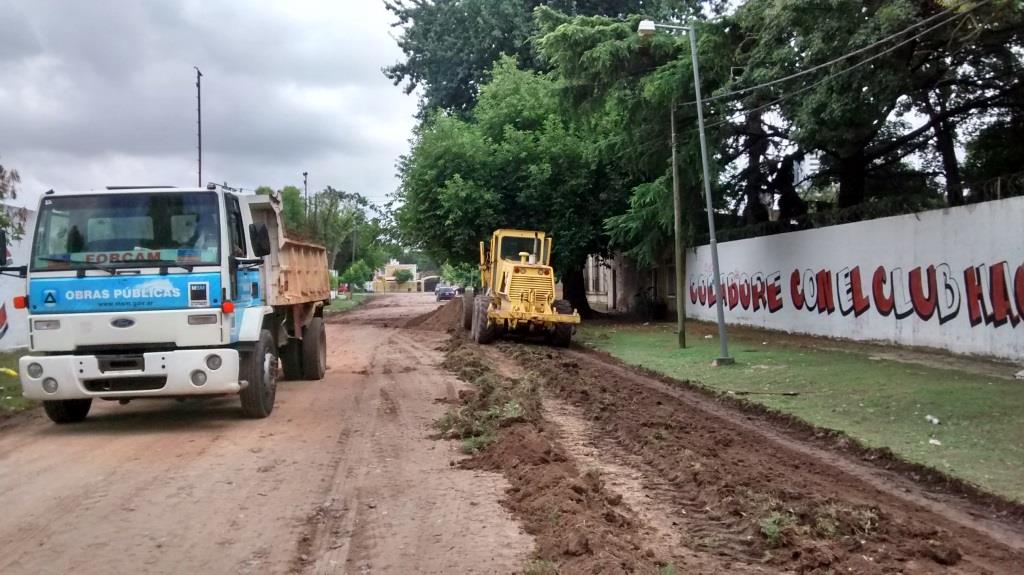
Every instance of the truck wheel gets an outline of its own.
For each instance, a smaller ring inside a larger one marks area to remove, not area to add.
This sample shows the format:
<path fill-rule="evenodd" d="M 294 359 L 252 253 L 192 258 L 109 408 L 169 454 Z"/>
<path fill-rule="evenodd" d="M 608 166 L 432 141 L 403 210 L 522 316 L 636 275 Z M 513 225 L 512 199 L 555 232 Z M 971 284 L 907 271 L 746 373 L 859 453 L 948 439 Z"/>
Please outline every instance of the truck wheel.
<path fill-rule="evenodd" d="M 290 338 L 287 344 L 280 348 L 280 360 L 282 365 L 284 380 L 300 380 L 303 378 L 302 359 L 302 341 L 294 338 Z"/>
<path fill-rule="evenodd" d="M 487 313 L 490 306 L 490 298 L 486 296 L 476 296 L 474 303 L 474 328 L 472 332 L 473 340 L 479 344 L 489 344 L 494 340 L 497 330 L 496 326 L 488 326 L 488 322 Z"/>
<path fill-rule="evenodd" d="M 468 289 L 462 298 L 462 313 L 463 327 L 468 331 L 472 329 L 472 326 L 474 314 L 474 299 L 470 291 Z"/>
<path fill-rule="evenodd" d="M 552 344 L 557 347 L 568 348 L 571 344 L 574 327 L 572 324 L 567 324 L 559 323 L 555 325 L 552 335 Z M 553 305 L 554 311 L 561 315 L 572 315 L 573 311 L 571 303 L 565 300 L 556 300 Z"/>
<path fill-rule="evenodd" d="M 272 412 L 276 395 L 276 382 L 277 360 L 273 338 L 269 330 L 263 330 L 258 341 L 252 351 L 241 354 L 240 377 L 248 382 L 248 386 L 240 392 L 242 410 L 247 417 L 256 418 L 265 418 Z"/>
<path fill-rule="evenodd" d="M 302 353 L 303 373 L 306 380 L 323 380 L 326 370 L 326 331 L 322 318 L 314 317 L 304 331 L 304 336 L 302 344 Z"/>
<path fill-rule="evenodd" d="M 57 400 L 43 401 L 43 406 L 47 415 L 54 423 L 61 424 L 75 423 L 83 421 L 87 416 L 91 407 L 92 399 L 75 399 L 71 400 Z"/>

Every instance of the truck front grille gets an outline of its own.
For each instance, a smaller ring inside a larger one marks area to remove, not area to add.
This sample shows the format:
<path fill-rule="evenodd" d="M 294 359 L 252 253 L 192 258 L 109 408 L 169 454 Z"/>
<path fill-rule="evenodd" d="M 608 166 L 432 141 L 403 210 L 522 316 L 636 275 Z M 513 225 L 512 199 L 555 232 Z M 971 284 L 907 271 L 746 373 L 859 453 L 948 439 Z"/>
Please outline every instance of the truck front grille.
<path fill-rule="evenodd" d="M 553 291 L 553 279 L 549 276 L 524 275 L 512 274 L 509 290 L 509 299 L 512 303 L 531 299 L 530 294 L 532 291 L 533 295 L 532 300 L 536 302 L 546 302 L 551 298 Z"/>
<path fill-rule="evenodd" d="M 110 378 L 86 380 L 82 383 L 86 389 L 91 392 L 115 392 L 138 391 L 149 391 L 162 389 L 165 385 L 167 380 L 166 376 L 140 376 L 138 377 Z"/>

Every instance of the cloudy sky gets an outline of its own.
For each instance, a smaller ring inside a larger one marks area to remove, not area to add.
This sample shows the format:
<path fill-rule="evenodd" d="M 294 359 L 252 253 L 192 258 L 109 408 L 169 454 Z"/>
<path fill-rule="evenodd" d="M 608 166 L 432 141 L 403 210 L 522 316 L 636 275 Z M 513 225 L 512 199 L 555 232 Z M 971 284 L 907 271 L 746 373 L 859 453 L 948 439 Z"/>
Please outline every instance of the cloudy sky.
<path fill-rule="evenodd" d="M 0 164 L 21 171 L 23 199 L 31 203 L 46 189 L 97 189 L 109 185 L 192 185 L 196 183 L 195 65 L 203 71 L 203 179 L 242 187 L 299 185 L 308 170 L 310 191 L 330 184 L 381 202 L 396 188 L 395 161 L 407 149 L 417 101 L 384 78 L 380 68 L 401 59 L 382 0 L 0 0 Z"/>

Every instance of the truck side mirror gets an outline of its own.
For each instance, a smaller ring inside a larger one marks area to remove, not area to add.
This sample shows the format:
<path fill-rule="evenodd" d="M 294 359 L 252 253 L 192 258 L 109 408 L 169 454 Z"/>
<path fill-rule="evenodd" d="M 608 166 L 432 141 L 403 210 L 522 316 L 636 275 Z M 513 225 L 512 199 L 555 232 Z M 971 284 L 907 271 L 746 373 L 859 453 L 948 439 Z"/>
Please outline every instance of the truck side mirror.
<path fill-rule="evenodd" d="M 5 267 L 8 265 L 7 250 L 7 235 L 6 230 L 0 230 L 0 267 Z"/>
<path fill-rule="evenodd" d="M 269 231 L 266 225 L 261 223 L 250 224 L 250 238 L 255 257 L 261 257 L 268 256 L 271 252 L 271 247 Z"/>

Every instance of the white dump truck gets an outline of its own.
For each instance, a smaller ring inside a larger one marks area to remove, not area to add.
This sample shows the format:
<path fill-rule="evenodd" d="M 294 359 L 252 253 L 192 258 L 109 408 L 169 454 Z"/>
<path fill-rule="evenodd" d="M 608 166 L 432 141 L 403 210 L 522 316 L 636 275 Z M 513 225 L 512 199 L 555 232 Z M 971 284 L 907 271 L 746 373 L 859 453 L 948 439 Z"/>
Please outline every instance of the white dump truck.
<path fill-rule="evenodd" d="M 28 310 L 30 351 L 18 364 L 25 397 L 42 401 L 47 415 L 56 423 L 73 423 L 85 419 L 95 399 L 127 401 L 143 398 L 239 395 L 243 412 L 254 419 L 269 416 L 274 406 L 278 369 L 289 379 L 322 379 L 326 369 L 326 339 L 322 308 L 330 299 L 328 264 L 324 247 L 285 238 L 277 197 L 237 194 L 212 184 L 206 188 L 119 188 L 75 193 L 48 192 L 41 198 L 28 265 L 12 266 L 0 248 L 3 270 L 26 278 L 26 295 L 15 298 L 14 306 Z"/>

